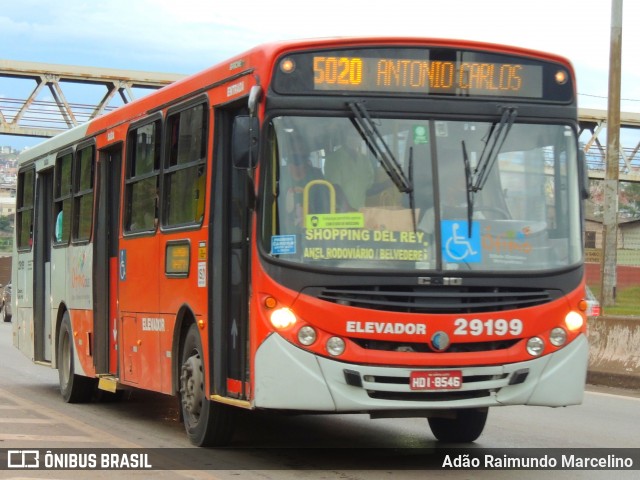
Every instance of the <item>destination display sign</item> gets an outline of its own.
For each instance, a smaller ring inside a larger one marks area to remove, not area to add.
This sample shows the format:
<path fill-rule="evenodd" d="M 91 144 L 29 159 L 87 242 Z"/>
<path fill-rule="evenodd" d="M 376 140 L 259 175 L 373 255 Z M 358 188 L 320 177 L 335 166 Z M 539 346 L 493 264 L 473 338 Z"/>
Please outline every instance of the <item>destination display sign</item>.
<path fill-rule="evenodd" d="M 385 94 L 412 94 L 428 96 L 493 97 L 540 99 L 568 102 L 574 97 L 569 73 L 563 65 L 534 59 L 490 52 L 458 50 L 443 48 L 391 48 L 369 49 L 299 53 L 288 55 L 282 58 L 274 78 L 274 89 L 279 93 L 316 93 L 365 92 Z"/>
<path fill-rule="evenodd" d="M 479 95 L 520 96 L 536 98 L 542 98 L 542 67 L 514 63 L 437 61 L 387 58 L 313 56 L 314 86 L 315 90 L 356 90 L 388 92 L 444 93 L 457 92 Z"/>

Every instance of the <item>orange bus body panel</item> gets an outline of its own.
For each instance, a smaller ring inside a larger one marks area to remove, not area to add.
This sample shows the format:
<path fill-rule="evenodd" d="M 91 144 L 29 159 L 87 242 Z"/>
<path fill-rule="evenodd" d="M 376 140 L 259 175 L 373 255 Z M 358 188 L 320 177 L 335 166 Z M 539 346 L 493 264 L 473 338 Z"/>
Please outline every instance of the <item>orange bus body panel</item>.
<path fill-rule="evenodd" d="M 192 315 L 199 327 L 204 365 L 211 366 L 212 348 L 210 344 L 212 321 L 209 317 L 211 268 L 210 221 L 215 163 L 226 159 L 215 158 L 215 109 L 248 95 L 252 86 L 259 84 L 266 88 L 270 84 L 276 59 L 289 51 L 319 48 L 343 48 L 379 45 L 460 47 L 528 56 L 561 63 L 573 74 L 572 66 L 562 57 L 536 51 L 477 42 L 434 39 L 395 38 L 384 38 L 311 40 L 264 45 L 179 81 L 91 121 L 87 128 L 87 136 L 96 138 L 96 151 L 123 143 L 123 162 L 126 166 L 127 136 L 131 124 L 159 111 L 165 121 L 169 109 L 183 102 L 205 95 L 209 102 L 205 213 L 201 226 L 176 231 L 157 229 L 153 234 L 129 236 L 122 233 L 122 218 L 118 219 L 120 259 L 111 259 L 110 270 L 119 274 L 110 276 L 109 298 L 112 315 L 108 327 L 109 370 L 123 384 L 169 394 L 175 394 L 174 366 L 176 360 L 176 330 L 185 311 Z M 297 333 L 300 326 L 275 332 L 268 318 L 272 309 L 264 305 L 267 297 L 277 298 L 278 307 L 292 308 L 318 331 L 318 342 L 305 349 L 319 357 L 329 358 L 324 346 L 330 337 L 370 338 L 362 320 L 352 321 L 355 309 L 333 303 L 327 312 L 327 302 L 291 290 L 279 284 L 262 271 L 257 244 L 258 221 L 253 214 L 250 245 L 251 283 L 249 305 L 249 357 L 250 386 L 232 378 L 226 381 L 228 391 L 239 395 L 244 389 L 250 402 L 256 390 L 254 369 L 258 349 L 270 335 L 280 335 L 294 345 L 298 345 Z M 483 353 L 480 361 L 476 353 L 458 353 L 449 355 L 368 350 L 353 344 L 339 359 L 344 362 L 382 366 L 413 367 L 436 367 L 494 365 L 527 361 L 531 357 L 519 346 Z M 523 322 L 523 336 L 537 335 L 552 329 L 569 309 L 575 309 L 582 298 L 582 286 L 568 295 L 545 305 L 520 310 L 499 312 L 499 318 L 517 318 Z M 92 350 L 93 312 L 88 310 L 70 310 L 74 342 L 84 375 L 96 376 Z M 183 275 L 167 274 L 167 247 L 174 242 L 188 243 L 189 254 L 188 272 Z M 459 315 L 429 314 L 429 331 L 448 330 Z M 379 325 L 391 321 L 389 312 L 377 310 L 362 310 L 360 317 Z M 375 340 L 412 342 L 412 336 L 378 332 Z M 395 321 L 421 323 L 420 315 L 394 312 Z M 459 343 L 491 341 L 490 335 L 463 338 Z M 498 313 L 480 313 L 473 316 L 483 321 L 495 319 Z M 569 334 L 568 343 L 587 331 L 585 327 Z M 549 344 L 545 346 L 544 356 L 558 349 Z M 210 396 L 213 392 L 208 374 L 205 388 Z M 121 205 L 127 180 L 123 177 L 121 185 Z M 259 115 L 264 113 L 265 101 L 259 104 Z M 354 330 L 346 332 L 346 326 L 351 322 Z M 254 175 L 258 180 L 261 175 L 259 167 Z"/>

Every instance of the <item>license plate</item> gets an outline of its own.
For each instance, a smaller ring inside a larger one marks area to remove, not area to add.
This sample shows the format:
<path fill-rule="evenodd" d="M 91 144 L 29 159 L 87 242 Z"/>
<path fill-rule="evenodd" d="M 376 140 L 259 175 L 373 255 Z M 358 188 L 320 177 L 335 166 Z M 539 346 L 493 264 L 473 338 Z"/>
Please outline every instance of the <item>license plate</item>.
<path fill-rule="evenodd" d="M 444 371 L 417 371 L 411 372 L 409 381 L 411 390 L 450 390 L 461 389 L 463 382 L 461 370 L 446 370 Z"/>

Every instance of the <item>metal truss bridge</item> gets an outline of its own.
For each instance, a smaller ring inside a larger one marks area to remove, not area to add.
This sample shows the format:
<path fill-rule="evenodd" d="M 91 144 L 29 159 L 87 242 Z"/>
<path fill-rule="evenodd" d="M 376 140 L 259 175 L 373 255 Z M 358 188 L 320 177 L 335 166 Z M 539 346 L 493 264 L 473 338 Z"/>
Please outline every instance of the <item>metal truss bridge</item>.
<path fill-rule="evenodd" d="M 5 60 L 0 60 L 0 134 L 36 137 L 50 137 L 116 108 L 146 94 L 148 90 L 160 88 L 184 77 L 184 75 L 90 67 L 72 66 Z M 20 92 L 19 96 L 13 98 L 7 97 L 7 91 Z"/>
<path fill-rule="evenodd" d="M 0 60 L 0 134 L 36 137 L 50 137 L 147 94 L 150 89 L 157 89 L 184 77 L 185 75 L 77 66 L 72 66 L 5 60 Z M 606 110 L 579 109 L 580 139 L 584 146 L 591 179 L 604 178 L 606 159 L 606 141 L 600 140 L 606 132 L 607 114 Z M 640 182 L 640 114 L 622 112 L 621 119 L 620 181 Z"/>
<path fill-rule="evenodd" d="M 599 179 L 604 179 L 606 167 L 606 140 L 601 142 L 600 135 L 606 133 L 607 119 L 607 110 L 579 109 L 580 139 L 585 142 L 583 147 L 586 155 L 590 178 Z M 640 182 L 640 113 L 621 112 L 620 127 L 620 148 L 619 171 L 619 180 L 624 181 Z"/>

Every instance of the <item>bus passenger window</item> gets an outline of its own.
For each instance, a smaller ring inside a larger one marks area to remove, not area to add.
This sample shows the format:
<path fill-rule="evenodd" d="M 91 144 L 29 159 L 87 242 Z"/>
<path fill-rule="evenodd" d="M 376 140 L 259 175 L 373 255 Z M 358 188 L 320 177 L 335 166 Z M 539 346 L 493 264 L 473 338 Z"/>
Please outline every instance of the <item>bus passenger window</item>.
<path fill-rule="evenodd" d="M 164 174 L 164 225 L 171 226 L 193 225 L 202 222 L 204 217 L 206 188 L 206 170 L 205 166 L 207 143 L 207 109 L 205 104 L 198 104 L 169 116 L 168 121 L 167 149 L 169 153 L 166 160 Z"/>
<path fill-rule="evenodd" d="M 19 173 L 16 218 L 16 226 L 17 248 L 19 251 L 24 250 L 30 250 L 33 239 L 33 223 L 35 175 L 35 169 L 31 168 L 30 169 Z"/>
<path fill-rule="evenodd" d="M 76 155 L 76 164 L 75 168 L 76 180 L 74 183 L 74 208 L 73 239 L 81 241 L 89 240 L 91 236 L 91 232 L 93 216 L 93 178 L 94 146 L 89 146 L 78 151 Z"/>
<path fill-rule="evenodd" d="M 55 168 L 54 215 L 55 222 L 54 227 L 54 240 L 56 244 L 66 244 L 69 242 L 71 230 L 72 190 L 72 153 L 68 153 L 57 158 Z"/>
<path fill-rule="evenodd" d="M 156 121 L 140 127 L 129 132 L 128 140 L 129 148 L 125 197 L 125 223 L 124 228 L 126 232 L 155 232 L 158 221 L 158 210 L 159 176 L 160 162 L 159 158 L 160 148 L 160 122 Z"/>

